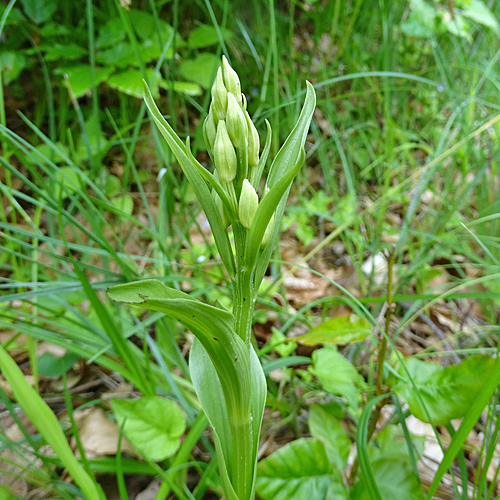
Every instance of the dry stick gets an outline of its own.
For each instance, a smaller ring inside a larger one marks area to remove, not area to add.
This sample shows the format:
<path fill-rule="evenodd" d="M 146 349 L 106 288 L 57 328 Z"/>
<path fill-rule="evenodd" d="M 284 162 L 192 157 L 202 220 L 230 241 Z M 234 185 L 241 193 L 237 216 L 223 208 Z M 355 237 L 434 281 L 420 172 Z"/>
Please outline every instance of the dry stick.
<path fill-rule="evenodd" d="M 387 298 L 387 306 L 385 314 L 385 321 L 384 334 L 381 341 L 378 359 L 377 384 L 377 396 L 384 394 L 383 381 L 383 372 L 384 364 L 387 352 L 387 345 L 389 336 L 390 322 L 391 316 L 393 309 L 393 269 L 395 258 L 395 250 L 393 246 L 390 253 L 386 254 L 388 262 L 388 275 Z M 367 437 L 367 444 L 373 435 L 383 407 L 388 402 L 389 398 L 385 398 L 378 402 L 372 414 L 369 425 Z M 356 457 L 352 466 L 349 478 L 349 484 L 353 486 L 359 464 L 358 457 Z"/>

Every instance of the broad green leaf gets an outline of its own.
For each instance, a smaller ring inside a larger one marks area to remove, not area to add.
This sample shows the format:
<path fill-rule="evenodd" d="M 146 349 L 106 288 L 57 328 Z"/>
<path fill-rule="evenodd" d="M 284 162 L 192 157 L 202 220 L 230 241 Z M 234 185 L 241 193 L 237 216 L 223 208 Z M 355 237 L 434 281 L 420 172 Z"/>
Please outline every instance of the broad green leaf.
<path fill-rule="evenodd" d="M 411 463 L 408 449 L 408 445 L 401 425 L 388 425 L 376 434 L 376 445 L 370 446 L 368 451 L 370 459 L 374 460 L 379 458 L 394 459 L 410 464 Z M 421 436 L 411 435 L 411 442 L 417 461 L 423 455 L 426 436 Z"/>
<path fill-rule="evenodd" d="M 329 410 L 328 405 L 322 405 L 314 404 L 310 406 L 310 412 L 308 421 L 310 432 L 313 437 L 321 440 L 324 444 L 328 458 L 339 478 L 342 478 L 342 472 L 346 467 L 351 445 L 351 441 L 349 438 L 345 429 L 342 425 L 340 420 L 333 415 Z"/>
<path fill-rule="evenodd" d="M 347 494 L 343 485 L 333 475 L 333 470 L 326 453 L 324 445 L 320 440 L 302 438 L 287 444 L 259 463 L 258 469 L 257 490 L 258 495 L 264 500 L 309 500 L 313 499 L 324 500 L 347 500 Z"/>
<path fill-rule="evenodd" d="M 210 224 L 216 244 L 223 262 L 230 276 L 235 276 L 235 271 L 234 256 L 230 245 L 228 233 L 221 220 L 219 213 L 209 189 L 197 168 L 193 163 L 193 158 L 188 155 L 185 146 L 169 124 L 168 124 L 159 111 L 154 101 L 150 91 L 144 81 L 144 98 L 147 106 L 158 128 L 172 150 L 192 186 Z"/>
<path fill-rule="evenodd" d="M 416 417 L 425 422 L 429 422 L 428 414 L 434 425 L 447 424 L 450 420 L 464 417 L 478 393 L 482 388 L 493 371 L 495 366 L 495 361 L 492 357 L 485 355 L 468 357 L 459 364 L 443 368 L 438 364 L 411 358 L 405 361 L 407 372 L 403 367 L 399 367 L 398 373 L 402 379 L 393 381 L 393 389 L 409 406 L 411 411 Z M 408 377 L 412 379 L 412 383 Z"/>
<path fill-rule="evenodd" d="M 243 407 L 250 394 L 250 383 L 248 379 L 249 365 L 248 346 L 234 333 L 234 318 L 231 313 L 203 303 L 184 293 L 168 287 L 156 280 L 145 280 L 112 287 L 108 290 L 108 294 L 113 300 L 130 304 L 140 305 L 147 309 L 161 312 L 177 320 L 193 333 L 200 341 L 213 362 L 223 385 L 228 404 Z"/>
<path fill-rule="evenodd" d="M 357 408 L 357 395 L 359 391 L 364 389 L 366 385 L 363 378 L 352 364 L 345 358 L 333 347 L 327 347 L 314 351 L 312 356 L 313 362 L 313 366 L 308 370 L 315 375 L 325 390 L 332 394 L 345 397 L 350 405 L 354 408 Z"/>
<path fill-rule="evenodd" d="M 75 43 L 69 43 L 65 44 L 51 44 L 53 45 L 45 44 L 39 46 L 39 50 L 45 52 L 45 58 L 47 61 L 70 60 L 75 60 L 80 58 L 87 54 L 87 50 L 79 45 Z M 31 51 L 26 51 L 27 53 Z"/>
<path fill-rule="evenodd" d="M 231 484 L 231 477 L 230 466 L 233 462 L 232 446 L 233 438 L 231 431 L 228 406 L 227 406 L 223 388 L 216 370 L 212 361 L 199 341 L 195 341 L 191 349 L 189 362 L 191 378 L 202 407 L 209 421 L 213 431 L 216 444 L 220 473 L 226 495 L 234 494 Z M 265 405 L 267 388 L 264 374 L 259 360 L 253 348 L 250 349 L 250 369 L 249 378 L 252 385 L 250 406 L 251 414 L 251 434 L 246 438 L 252 441 L 253 448 L 252 455 L 254 464 L 256 465 L 261 424 Z M 249 480 L 253 490 L 255 487 L 255 469 L 249 469 Z"/>
<path fill-rule="evenodd" d="M 140 70 L 134 70 L 127 70 L 112 75 L 107 82 L 109 86 L 118 90 L 124 93 L 138 98 L 142 98 L 143 94 L 142 74 Z M 153 74 L 154 70 L 150 69 L 145 70 L 149 81 Z M 160 79 L 158 77 L 155 81 L 154 91 L 158 94 L 158 84 L 160 83 Z"/>
<path fill-rule="evenodd" d="M 67 353 L 61 357 L 54 356 L 53 354 L 46 352 L 39 358 L 38 365 L 38 370 L 41 375 L 48 377 L 59 377 L 66 373 L 79 358 L 79 356 L 72 353 Z"/>
<path fill-rule="evenodd" d="M 197 83 L 181 81 L 175 81 L 173 82 L 167 81 L 160 85 L 164 88 L 171 88 L 175 91 L 181 93 L 191 96 L 198 96 L 202 94 L 202 89 Z"/>
<path fill-rule="evenodd" d="M 186 422 L 181 409 L 174 401 L 157 396 L 149 396 L 138 399 L 112 399 L 111 404 L 119 425 L 130 442 L 147 460 L 160 461 L 173 456 L 180 446 L 180 436 L 185 432 Z"/>
<path fill-rule="evenodd" d="M 348 316 L 343 316 L 332 318 L 311 329 L 308 333 L 294 338 L 294 340 L 302 344 L 312 346 L 323 343 L 334 344 L 346 344 L 351 342 L 355 342 L 363 340 L 371 334 L 371 326 L 369 322 L 352 314 Z"/>
<path fill-rule="evenodd" d="M 128 12 L 130 21 L 139 38 L 143 40 L 154 40 L 161 50 L 162 49 L 174 32 L 174 28 L 163 20 L 159 19 L 143 10 L 131 9 Z M 186 44 L 176 32 L 174 45 L 177 47 L 181 47 Z"/>
<path fill-rule="evenodd" d="M 26 380 L 21 370 L 5 350 L 0 345 L 0 365 L 2 372 L 14 395 L 23 411 L 55 453 L 76 483 L 86 496 L 88 500 L 104 500 L 104 495 L 94 478 L 88 475 L 76 458 L 61 428 L 57 418 L 50 408 L 35 390 Z"/>
<path fill-rule="evenodd" d="M 99 35 L 96 41 L 96 47 L 100 48 L 113 45 L 116 46 L 125 39 L 126 35 L 123 24 L 122 20 L 118 17 L 113 17 L 100 27 L 99 31 Z"/>
<path fill-rule="evenodd" d="M 297 123 L 274 159 L 270 168 L 267 184 L 271 190 L 299 160 L 305 142 L 316 103 L 316 98 L 314 88 L 309 82 L 306 82 L 307 86 L 305 101 Z M 291 186 L 289 185 L 281 198 L 275 213 L 275 228 L 270 240 L 258 259 L 255 274 L 255 283 L 257 289 L 260 284 L 268 267 L 269 260 L 279 237 L 279 231 L 281 222 L 289 192 Z M 259 173 L 264 166 L 259 164 Z M 265 220 L 263 216 L 261 223 Z"/>
<path fill-rule="evenodd" d="M 250 268 L 254 267 L 259 255 L 259 249 L 267 226 L 273 214 L 282 201 L 286 202 L 290 186 L 302 166 L 305 155 L 303 152 L 294 167 L 287 171 L 284 175 L 271 189 L 265 196 L 260 203 L 256 212 L 246 241 L 245 252 L 245 265 Z M 279 227 L 279 221 L 275 218 L 275 227 Z"/>
<path fill-rule="evenodd" d="M 122 195 L 111 200 L 112 204 L 118 209 L 124 213 L 123 217 L 129 216 L 133 213 L 134 202 L 131 196 L 127 195 Z"/>
<path fill-rule="evenodd" d="M 67 75 L 70 87 L 74 95 L 77 99 L 81 97 L 91 90 L 92 86 L 91 75 L 91 69 L 89 65 L 78 65 L 74 66 L 66 66 L 60 67 L 54 72 L 61 75 Z M 107 79 L 114 69 L 113 67 L 107 67 L 105 68 L 96 68 L 95 73 L 95 82 L 97 86 Z"/>
<path fill-rule="evenodd" d="M 34 23 L 38 24 L 43 22 L 47 20 L 56 12 L 58 5 L 58 0 L 21 0 L 22 5 L 25 13 Z"/>
<path fill-rule="evenodd" d="M 15 52 L 2 52 L 0 55 L 0 70 L 2 74 L 3 83 L 7 85 L 16 79 L 24 68 L 26 67 L 27 63 L 26 57 L 22 54 Z"/>
<path fill-rule="evenodd" d="M 214 78 L 217 70 L 220 64 L 220 59 L 215 54 L 207 53 L 198 54 L 194 59 L 189 59 L 180 64 L 179 70 L 183 77 L 197 83 L 202 87 L 207 89 L 211 87 Z"/>
<path fill-rule="evenodd" d="M 81 184 L 80 178 L 77 171 L 71 167 L 59 167 L 54 176 L 49 182 L 50 188 L 50 193 L 55 199 L 59 199 L 61 196 L 61 189 L 62 191 L 62 199 L 67 198 L 72 193 L 76 192 L 80 188 Z"/>
<path fill-rule="evenodd" d="M 382 457 L 371 462 L 371 467 L 378 489 L 383 500 L 423 500 L 424 496 L 423 491 L 410 464 L 401 461 L 395 458 L 386 457 Z M 352 500 L 372 500 L 373 498 L 362 476 L 357 484 L 352 488 L 350 493 Z"/>
<path fill-rule="evenodd" d="M 188 45 L 192 48 L 202 48 L 219 43 L 219 37 L 216 29 L 213 26 L 203 25 L 194 29 L 190 34 L 188 40 Z M 228 40 L 232 36 L 232 32 L 227 29 L 220 29 L 222 36 L 224 40 Z"/>
<path fill-rule="evenodd" d="M 125 68 L 130 67 L 139 68 L 140 66 L 135 49 L 130 43 L 122 42 L 106 50 L 98 52 L 96 58 L 97 62 L 106 66 L 116 66 L 120 68 Z M 150 40 L 147 40 L 138 46 L 141 54 L 142 63 L 148 63 L 157 59 L 160 57 L 162 52 L 160 47 L 159 47 Z"/>
<path fill-rule="evenodd" d="M 462 15 L 471 19 L 482 25 L 493 29 L 496 34 L 500 33 L 500 27 L 499 23 L 497 19 L 493 14 L 484 1 L 478 0 L 468 0 L 463 7 L 462 11 Z"/>

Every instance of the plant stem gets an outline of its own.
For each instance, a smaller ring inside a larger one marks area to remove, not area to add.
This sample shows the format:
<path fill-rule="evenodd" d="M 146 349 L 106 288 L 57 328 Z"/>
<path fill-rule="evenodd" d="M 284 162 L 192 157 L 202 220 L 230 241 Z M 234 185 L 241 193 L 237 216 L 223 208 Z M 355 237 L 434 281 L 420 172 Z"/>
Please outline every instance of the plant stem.
<path fill-rule="evenodd" d="M 385 321 L 384 334 L 380 346 L 378 360 L 377 383 L 377 396 L 384 394 L 383 381 L 383 371 L 387 350 L 387 346 L 390 330 L 390 321 L 393 308 L 393 268 L 396 254 L 393 248 L 387 257 L 388 263 L 387 307 L 385 314 Z M 387 404 L 388 398 L 384 398 L 377 403 L 371 417 L 367 434 L 367 443 L 369 442 L 376 428 L 376 425 L 379 419 L 382 408 Z M 358 459 L 357 456 L 350 471 L 349 484 L 353 485 L 356 475 L 358 467 Z"/>

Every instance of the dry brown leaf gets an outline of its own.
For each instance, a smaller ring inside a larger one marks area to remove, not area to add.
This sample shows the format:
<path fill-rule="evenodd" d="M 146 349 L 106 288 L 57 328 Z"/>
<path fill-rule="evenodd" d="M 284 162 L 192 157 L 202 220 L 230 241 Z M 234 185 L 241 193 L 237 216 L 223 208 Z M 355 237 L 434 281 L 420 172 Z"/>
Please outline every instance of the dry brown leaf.
<path fill-rule="evenodd" d="M 107 417 L 104 411 L 98 407 L 95 407 L 75 412 L 74 416 L 79 432 L 80 439 L 87 458 L 91 458 L 116 455 L 118 448 L 119 434 L 120 434 L 118 425 Z M 121 446 L 121 452 L 137 457 L 139 456 L 125 437 L 122 437 Z"/>

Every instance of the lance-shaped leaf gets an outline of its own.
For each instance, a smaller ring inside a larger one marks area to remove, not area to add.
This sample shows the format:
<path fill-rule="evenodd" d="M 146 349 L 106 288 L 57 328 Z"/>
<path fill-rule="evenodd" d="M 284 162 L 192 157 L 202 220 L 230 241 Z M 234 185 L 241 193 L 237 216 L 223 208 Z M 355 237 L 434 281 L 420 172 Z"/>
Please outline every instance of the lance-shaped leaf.
<path fill-rule="evenodd" d="M 305 101 L 297 123 L 274 159 L 270 169 L 267 184 L 271 190 L 279 181 L 284 175 L 286 171 L 296 164 L 304 144 L 315 107 L 316 103 L 316 98 L 313 86 L 307 81 L 307 88 Z M 259 287 L 267 268 L 270 258 L 279 236 L 279 231 L 283 214 L 291 185 L 290 184 L 285 192 L 275 212 L 275 227 L 269 242 L 259 256 L 256 267 L 255 276 L 255 280 L 256 290 Z"/>
<path fill-rule="evenodd" d="M 287 171 L 284 175 L 265 196 L 259 205 L 256 213 L 246 241 L 245 256 L 245 265 L 252 269 L 257 259 L 261 243 L 268 224 L 271 219 L 274 212 L 284 197 L 288 195 L 288 189 L 302 166 L 305 155 L 303 152 L 292 169 Z"/>
<path fill-rule="evenodd" d="M 234 258 L 229 240 L 228 234 L 222 222 L 218 211 L 209 189 L 205 181 L 188 155 L 184 144 L 161 114 L 156 105 L 147 84 L 144 81 L 144 98 L 147 106 L 158 128 L 172 150 L 192 186 L 210 224 L 214 237 L 215 241 L 223 262 L 230 275 L 234 277 L 235 271 Z"/>
<path fill-rule="evenodd" d="M 115 301 L 132 304 L 139 305 L 147 309 L 161 312 L 180 322 L 196 336 L 207 352 L 214 365 L 223 385 L 226 402 L 229 408 L 243 408 L 249 405 L 249 399 L 251 390 L 249 376 L 250 369 L 248 352 L 248 348 L 244 343 L 234 332 L 234 316 L 228 312 L 201 302 L 180 291 L 168 287 L 158 280 L 144 280 L 137 282 L 114 286 L 108 289 L 108 295 Z"/>

